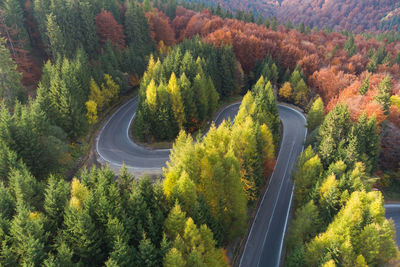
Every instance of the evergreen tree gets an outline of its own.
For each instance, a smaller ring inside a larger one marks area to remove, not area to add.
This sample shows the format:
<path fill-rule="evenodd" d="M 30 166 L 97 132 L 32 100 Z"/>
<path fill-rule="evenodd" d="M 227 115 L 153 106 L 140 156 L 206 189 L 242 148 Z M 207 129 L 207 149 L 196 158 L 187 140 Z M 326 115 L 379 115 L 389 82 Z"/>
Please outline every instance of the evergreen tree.
<path fill-rule="evenodd" d="M 127 42 L 136 52 L 136 56 L 143 55 L 148 55 L 152 48 L 152 41 L 150 37 L 150 29 L 142 7 L 135 1 L 126 1 L 125 24 L 125 34 L 127 38 Z"/>
<path fill-rule="evenodd" d="M 324 104 L 321 98 L 319 96 L 314 102 L 309 111 L 307 117 L 307 126 L 308 130 L 310 133 L 322 123 L 324 119 L 325 114 L 324 109 Z"/>
<path fill-rule="evenodd" d="M 343 49 L 347 51 L 348 53 L 348 57 L 352 57 L 354 55 L 358 53 L 357 48 L 355 44 L 354 35 L 352 34 L 350 34 L 349 38 L 348 38 L 343 47 Z"/>
<path fill-rule="evenodd" d="M 361 95 L 365 95 L 368 91 L 370 86 L 370 81 L 369 83 L 370 77 L 369 73 L 363 82 L 360 88 L 359 87 L 359 91 Z"/>
<path fill-rule="evenodd" d="M 26 49 L 30 49 L 30 42 L 28 34 L 25 25 L 24 11 L 22 7 L 22 2 L 18 0 L 3 0 L 2 3 L 2 7 L 5 13 L 5 22 L 6 26 L 12 29 L 12 35 L 17 35 L 12 37 L 14 42 L 16 41 L 19 47 L 22 47 Z"/>
<path fill-rule="evenodd" d="M 45 195 L 44 202 L 44 209 L 46 216 L 46 222 L 45 227 L 48 232 L 52 233 L 50 237 L 55 237 L 58 229 L 61 228 L 62 224 L 64 220 L 64 211 L 68 201 L 69 197 L 69 186 L 66 182 L 62 180 L 57 180 L 56 176 L 51 176 L 48 180 L 44 195 Z"/>
<path fill-rule="evenodd" d="M 21 207 L 25 207 L 31 210 L 41 210 L 43 203 L 43 188 L 42 184 L 37 181 L 29 172 L 26 167 L 18 171 L 17 168 L 11 172 L 9 176 L 9 187 L 13 196 L 16 200 L 17 205 Z"/>
<path fill-rule="evenodd" d="M 391 104 L 390 98 L 392 91 L 392 84 L 390 80 L 390 76 L 388 75 L 379 83 L 378 88 L 378 92 L 380 93 L 376 96 L 376 100 L 381 104 L 385 113 L 385 115 L 388 115 Z"/>
<path fill-rule="evenodd" d="M 171 97 L 172 109 L 173 110 L 175 119 L 180 129 L 182 129 L 183 126 L 186 120 L 185 121 L 185 116 L 184 105 L 182 99 L 181 89 L 178 83 L 176 78 L 175 73 L 172 73 L 168 86 L 168 91 Z"/>
<path fill-rule="evenodd" d="M 19 265 L 28 266 L 34 266 L 41 265 L 45 258 L 45 246 L 48 235 L 45 231 L 43 221 L 44 223 L 43 214 L 36 212 L 30 212 L 23 204 L 18 207 L 16 216 L 13 219 L 10 229 L 10 234 L 12 242 L 12 249 L 16 254 Z"/>
<path fill-rule="evenodd" d="M 102 235 L 99 230 L 90 214 L 90 210 L 83 207 L 81 209 L 77 209 L 75 205 L 71 205 L 66 210 L 64 222 L 65 226 L 65 231 L 64 236 L 68 245 L 73 249 L 74 253 L 83 264 L 95 264 L 97 265 L 104 262 L 105 251 L 102 251 Z M 93 201 L 89 195 L 85 200 L 85 204 L 91 205 L 89 201 Z M 73 198 L 75 193 L 71 192 L 71 200 L 78 199 L 77 197 Z"/>
<path fill-rule="evenodd" d="M 318 140 L 319 140 L 318 152 L 325 166 L 329 166 L 340 154 L 340 148 L 343 144 L 351 128 L 350 116 L 349 111 L 347 106 L 343 105 L 337 105 L 326 117 L 320 128 Z"/>
<path fill-rule="evenodd" d="M 47 23 L 46 27 L 47 31 L 47 36 L 49 43 L 50 47 L 50 51 L 48 52 L 52 55 L 53 59 L 57 59 L 60 56 L 64 55 L 65 51 L 66 51 L 65 46 L 65 42 L 62 30 L 61 29 L 57 22 L 55 15 L 51 12 L 47 17 Z"/>
<path fill-rule="evenodd" d="M 163 266 L 168 267 L 182 267 L 186 266 L 186 262 L 181 252 L 175 248 L 172 248 L 166 255 L 165 259 L 164 260 Z"/>
<path fill-rule="evenodd" d="M 11 57 L 9 50 L 5 46 L 5 40 L 2 38 L 0 38 L 0 66 L 1 64 L 0 73 L 0 98 L 5 99 L 6 104 L 10 105 L 14 104 L 15 100 L 19 100 L 22 101 L 24 93 L 22 88 L 21 81 L 22 75 L 17 70 L 17 66 Z"/>
<path fill-rule="evenodd" d="M 343 265 L 354 266 L 356 262 L 360 260 L 359 255 L 362 255 L 368 265 L 380 265 L 384 264 L 392 257 L 396 254 L 396 246 L 393 239 L 394 232 L 393 223 L 391 223 L 384 218 L 384 210 L 382 197 L 379 192 L 354 192 L 350 197 L 346 204 L 328 227 L 326 231 L 308 243 L 305 255 L 306 264 L 311 265 L 317 265 L 321 262 L 332 260 L 336 260 L 343 263 Z M 331 248 L 328 251 L 327 247 Z"/>
<path fill-rule="evenodd" d="M 143 6 L 142 4 L 144 12 L 152 12 L 153 10 L 152 4 L 151 4 L 150 0 L 144 0 L 143 2 Z"/>
<path fill-rule="evenodd" d="M 140 266 L 150 267 L 157 266 L 158 266 L 157 261 L 157 256 L 156 249 L 149 239 L 143 234 L 143 238 L 140 242 L 139 246 Z"/>
<path fill-rule="evenodd" d="M 184 103 L 185 118 L 186 118 L 187 128 L 190 132 L 190 127 L 191 127 L 197 123 L 197 108 L 195 102 L 194 92 L 192 89 L 191 84 L 187 77 L 185 73 L 183 73 L 180 78 L 179 81 L 179 87 L 181 88 L 182 94 L 182 99 Z"/>

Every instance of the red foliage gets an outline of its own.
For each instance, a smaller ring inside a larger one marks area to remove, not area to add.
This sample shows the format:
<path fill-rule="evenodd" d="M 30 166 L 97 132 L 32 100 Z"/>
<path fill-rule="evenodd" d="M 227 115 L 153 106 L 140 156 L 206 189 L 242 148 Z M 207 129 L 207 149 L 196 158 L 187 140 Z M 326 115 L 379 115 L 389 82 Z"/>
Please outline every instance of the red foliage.
<path fill-rule="evenodd" d="M 310 77 L 309 82 L 311 86 L 321 97 L 325 103 L 329 103 L 333 97 L 338 96 L 341 91 L 350 85 L 351 81 L 355 79 L 354 75 L 345 74 L 341 71 L 337 72 L 333 67 L 329 68 L 324 68 L 316 72 Z"/>
<path fill-rule="evenodd" d="M 154 12 L 147 12 L 146 15 L 147 18 L 150 26 L 151 34 L 152 39 L 158 44 L 161 41 L 163 41 L 165 45 L 170 46 L 176 43 L 174 30 L 171 27 L 169 18 L 163 13 L 155 10 Z"/>
<path fill-rule="evenodd" d="M 33 89 L 37 84 L 41 76 L 41 64 L 36 60 L 32 57 L 32 52 L 25 49 L 24 50 L 25 44 L 28 40 L 24 40 L 17 38 L 18 34 L 18 29 L 8 27 L 0 21 L 0 36 L 6 39 L 5 45 L 10 51 L 11 56 L 17 65 L 17 70 L 22 73 L 22 84 L 32 90 L 28 90 L 28 95 L 33 97 Z M 28 30 L 35 28 L 37 24 L 33 24 L 34 22 L 33 17 L 28 13 L 27 18 Z M 29 7 L 29 2 L 26 3 L 26 8 Z M 37 30 L 38 37 L 40 41 L 40 35 Z M 35 39 L 35 34 L 31 37 Z"/>
<path fill-rule="evenodd" d="M 105 43 L 109 40 L 111 41 L 113 45 L 118 46 L 122 50 L 126 47 L 125 40 L 125 36 L 123 32 L 123 26 L 118 24 L 114 18 L 111 12 L 107 11 L 103 9 L 95 18 L 98 34 L 100 38 L 100 42 L 104 48 Z"/>

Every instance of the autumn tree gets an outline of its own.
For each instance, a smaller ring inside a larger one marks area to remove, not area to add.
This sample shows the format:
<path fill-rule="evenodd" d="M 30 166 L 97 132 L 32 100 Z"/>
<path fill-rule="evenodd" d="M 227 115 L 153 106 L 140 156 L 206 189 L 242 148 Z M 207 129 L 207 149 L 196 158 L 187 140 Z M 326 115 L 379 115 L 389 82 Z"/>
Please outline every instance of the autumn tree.
<path fill-rule="evenodd" d="M 98 34 L 100 38 L 100 42 L 103 48 L 107 40 L 110 40 L 114 46 L 118 46 L 122 51 L 125 47 L 125 35 L 123 30 L 123 26 L 118 24 L 114 18 L 111 12 L 102 9 L 102 10 L 95 18 L 97 29 Z"/>

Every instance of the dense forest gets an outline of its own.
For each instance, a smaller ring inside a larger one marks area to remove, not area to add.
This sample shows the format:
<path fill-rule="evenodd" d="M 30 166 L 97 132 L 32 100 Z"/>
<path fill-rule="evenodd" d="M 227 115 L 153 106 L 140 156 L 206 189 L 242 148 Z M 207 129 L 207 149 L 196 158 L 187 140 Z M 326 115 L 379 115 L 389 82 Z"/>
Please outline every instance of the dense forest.
<path fill-rule="evenodd" d="M 351 1 L 339 0 L 335 1 L 317 0 L 312 1 L 298 0 L 280 0 L 276 1 L 268 0 L 265 1 L 257 0 L 252 1 L 224 0 L 211 1 L 207 0 L 201 0 L 204 4 L 217 10 L 219 5 L 225 9 L 227 9 L 239 17 L 245 12 L 250 13 L 254 23 L 258 17 L 270 19 L 276 17 L 280 23 L 284 24 L 288 22 L 295 24 L 295 25 L 303 23 L 309 27 L 328 28 L 338 31 L 346 30 L 360 33 L 364 31 L 398 30 L 399 24 L 399 4 L 397 0 L 383 0 L 379 1 L 375 0 L 359 0 Z"/>
<path fill-rule="evenodd" d="M 396 40 L 378 40 L 369 36 L 312 29 L 305 24 L 281 26 L 275 18 L 255 23 L 254 14 L 241 12 L 235 15 L 218 7 L 209 10 L 199 3 L 183 3 L 179 6 L 176 1 L 40 0 L 1 0 L 0 5 L 0 203 L 0 261 L 2 265 L 57 266 L 227 266 L 228 262 L 224 248 L 245 233 L 249 212 L 254 206 L 273 169 L 281 131 L 276 101 L 282 101 L 296 105 L 307 113 L 308 147 L 299 159 L 293 178 L 295 182 L 294 202 L 295 214 L 289 231 L 286 263 L 290 266 L 380 266 L 396 256 L 393 222 L 384 219 L 383 195 L 373 188 L 389 184 L 398 170 L 400 158 L 400 55 Z M 134 136 L 142 141 L 175 140 L 170 158 L 160 180 L 147 177 L 135 179 L 123 168 L 118 176 L 106 167 L 79 171 L 70 182 L 63 177 L 78 158 L 79 143 L 99 127 L 107 112 L 120 101 L 122 95 L 132 93 L 136 88 L 139 100 L 137 116 L 133 125 Z M 235 122 L 225 122 L 217 128 L 212 124 L 206 136 L 195 134 L 203 130 L 223 101 L 240 94 L 244 97 Z"/>

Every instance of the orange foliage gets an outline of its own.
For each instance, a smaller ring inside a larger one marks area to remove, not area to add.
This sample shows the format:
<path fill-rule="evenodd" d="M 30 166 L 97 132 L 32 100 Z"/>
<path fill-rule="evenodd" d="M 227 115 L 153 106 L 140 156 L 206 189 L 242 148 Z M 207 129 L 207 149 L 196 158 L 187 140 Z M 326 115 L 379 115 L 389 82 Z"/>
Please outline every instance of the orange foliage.
<path fill-rule="evenodd" d="M 161 41 L 163 41 L 165 45 L 170 46 L 176 43 L 175 37 L 175 33 L 170 24 L 170 21 L 168 17 L 163 13 L 155 10 L 154 12 L 147 12 L 146 15 L 150 28 L 151 32 L 151 36 L 154 41 L 158 44 Z"/>
<path fill-rule="evenodd" d="M 122 51 L 125 47 L 125 36 L 123 32 L 123 26 L 118 24 L 114 18 L 111 12 L 110 12 L 103 9 L 95 18 L 96 26 L 97 26 L 98 34 L 100 38 L 100 42 L 104 48 L 105 43 L 109 40 L 111 41 L 113 45 L 118 46 Z"/>

